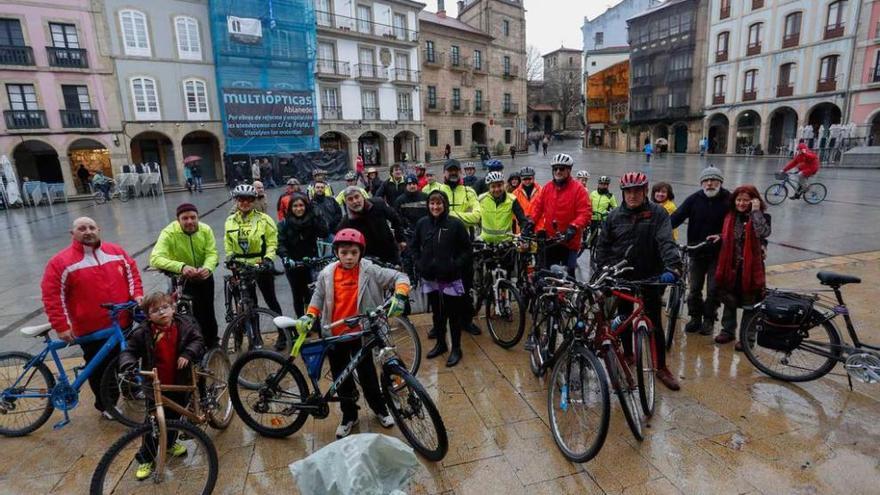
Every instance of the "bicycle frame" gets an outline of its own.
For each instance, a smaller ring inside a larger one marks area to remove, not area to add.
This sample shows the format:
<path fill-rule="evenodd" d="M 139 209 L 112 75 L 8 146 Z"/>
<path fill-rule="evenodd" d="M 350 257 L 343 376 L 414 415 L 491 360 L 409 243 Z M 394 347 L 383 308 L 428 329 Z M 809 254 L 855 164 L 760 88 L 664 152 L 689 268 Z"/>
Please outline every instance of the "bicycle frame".
<path fill-rule="evenodd" d="M 593 340 L 594 348 L 599 349 L 611 350 L 615 353 L 624 370 L 628 386 L 634 386 L 635 380 L 629 365 L 626 365 L 622 348 L 621 335 L 629 328 L 638 328 L 641 323 L 645 325 L 650 335 L 653 331 L 653 323 L 644 314 L 644 304 L 641 298 L 627 293 L 620 289 L 615 288 L 611 289 L 611 296 L 633 303 L 633 310 L 627 318 L 615 329 L 611 329 L 603 310 L 596 312 L 598 329 Z M 652 342 L 651 348 L 652 358 L 656 362 L 656 349 Z"/>

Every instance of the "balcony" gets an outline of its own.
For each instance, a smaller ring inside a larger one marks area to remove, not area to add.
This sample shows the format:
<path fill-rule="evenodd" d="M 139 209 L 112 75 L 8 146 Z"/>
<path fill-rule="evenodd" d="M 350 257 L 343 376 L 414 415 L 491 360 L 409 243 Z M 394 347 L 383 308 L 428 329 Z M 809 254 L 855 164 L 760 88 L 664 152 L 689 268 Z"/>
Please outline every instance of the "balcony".
<path fill-rule="evenodd" d="M 435 98 L 425 97 L 425 111 L 429 113 L 440 113 L 445 111 L 446 107 L 446 98 Z"/>
<path fill-rule="evenodd" d="M 506 115 L 518 115 L 519 113 L 518 108 L 518 104 L 516 103 L 510 103 L 503 106 L 503 113 Z"/>
<path fill-rule="evenodd" d="M 752 10 L 756 10 L 764 7 L 764 0 L 752 0 Z"/>
<path fill-rule="evenodd" d="M 759 42 L 755 43 L 751 43 L 747 45 L 746 56 L 750 56 L 757 55 L 761 53 L 761 44 L 762 43 Z"/>
<path fill-rule="evenodd" d="M 841 37 L 844 35 L 844 24 L 840 23 L 838 24 L 826 25 L 824 33 L 824 39 L 826 40 Z"/>
<path fill-rule="evenodd" d="M 423 50 L 422 53 L 422 59 L 424 67 L 437 68 L 442 68 L 444 64 L 445 57 L 445 53 L 433 51 Z"/>
<path fill-rule="evenodd" d="M 356 78 L 363 81 L 382 82 L 388 81 L 388 77 L 387 70 L 380 65 L 368 64 L 356 64 Z"/>
<path fill-rule="evenodd" d="M 75 68 L 88 68 L 87 50 L 78 48 L 54 47 L 46 47 L 48 57 L 49 65 L 54 67 Z"/>
<path fill-rule="evenodd" d="M 466 57 L 458 57 L 451 55 L 449 62 L 449 70 L 466 71 L 470 71 L 471 67 L 469 59 Z"/>
<path fill-rule="evenodd" d="M 379 37 L 384 39 L 412 43 L 418 43 L 418 31 L 393 26 L 374 22 L 370 20 L 350 17 L 324 11 L 316 11 L 316 25 L 319 30 L 334 30 L 357 33 L 369 36 Z"/>
<path fill-rule="evenodd" d="M 475 100 L 474 104 L 473 115 L 484 115 L 489 113 L 490 105 L 490 100 Z"/>
<path fill-rule="evenodd" d="M 874 66 L 876 67 L 872 67 L 871 71 L 872 79 L 871 77 L 871 82 L 880 82 L 880 66 Z"/>
<path fill-rule="evenodd" d="M 717 105 L 724 104 L 725 102 L 725 95 L 726 94 L 723 93 L 719 94 L 714 94 L 713 97 L 712 103 L 713 105 Z"/>
<path fill-rule="evenodd" d="M 347 78 L 351 75 L 349 62 L 345 62 L 332 59 L 316 59 L 316 74 L 319 78 L 326 79 L 343 79 Z"/>
<path fill-rule="evenodd" d="M 7 129 L 12 130 L 35 129 L 43 129 L 48 127 L 45 110 L 8 110 L 3 112 Z"/>
<path fill-rule="evenodd" d="M 32 48 L 28 46 L 18 46 L 0 45 L 0 65 L 15 65 L 34 66 L 34 60 Z"/>
<path fill-rule="evenodd" d="M 413 110 L 406 108 L 398 108 L 398 121 L 413 121 Z"/>
<path fill-rule="evenodd" d="M 836 76 L 829 76 L 831 77 L 820 78 L 817 82 L 817 92 L 821 92 L 836 91 Z"/>
<path fill-rule="evenodd" d="M 97 110 L 95 110 L 61 109 L 60 114 L 63 128 L 100 128 Z"/>
<path fill-rule="evenodd" d="M 717 51 L 715 55 L 715 62 L 717 63 L 726 62 L 728 59 L 728 52 L 729 51 L 726 50 L 722 51 Z"/>
<path fill-rule="evenodd" d="M 362 107 L 362 116 L 364 120 L 380 120 L 380 109 L 377 107 Z"/>
<path fill-rule="evenodd" d="M 692 78 L 692 68 L 686 68 L 682 69 L 678 69 L 672 70 L 667 72 L 666 76 L 666 80 L 668 83 L 688 80 Z"/>
<path fill-rule="evenodd" d="M 788 97 L 793 95 L 793 85 L 789 83 L 785 84 L 781 84 L 777 86 L 777 90 L 776 97 Z"/>
<path fill-rule="evenodd" d="M 412 70 L 399 68 L 393 70 L 393 80 L 392 82 L 400 84 L 409 85 L 418 85 L 420 78 L 420 72 Z"/>
<path fill-rule="evenodd" d="M 795 47 L 799 45 L 799 33 L 795 33 L 787 35 L 783 36 L 782 47 L 783 49 Z"/>
<path fill-rule="evenodd" d="M 730 17 L 730 6 L 729 4 L 727 5 L 722 5 L 720 9 L 720 12 L 719 19 L 726 19 Z"/>
<path fill-rule="evenodd" d="M 519 75 L 519 67 L 517 66 L 510 66 L 504 69 L 503 76 L 506 79 L 514 79 L 518 77 Z"/>
<path fill-rule="evenodd" d="M 744 90 L 743 93 L 742 97 L 742 101 L 753 101 L 757 99 L 757 93 L 755 89 L 750 89 L 752 90 Z"/>
<path fill-rule="evenodd" d="M 325 120 L 342 120 L 342 106 L 321 105 L 322 113 L 322 118 Z"/>
<path fill-rule="evenodd" d="M 451 112 L 454 114 L 466 114 L 469 110 L 470 104 L 470 100 L 458 100 L 452 99 Z"/>

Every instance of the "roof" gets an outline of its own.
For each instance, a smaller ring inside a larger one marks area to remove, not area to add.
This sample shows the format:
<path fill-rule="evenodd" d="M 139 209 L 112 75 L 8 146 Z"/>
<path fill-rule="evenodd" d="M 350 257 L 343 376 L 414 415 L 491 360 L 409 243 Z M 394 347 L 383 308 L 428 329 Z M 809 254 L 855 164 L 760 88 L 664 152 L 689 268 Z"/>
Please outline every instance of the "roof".
<path fill-rule="evenodd" d="M 654 6 L 638 14 L 627 19 L 628 23 L 633 20 L 649 15 L 653 14 L 666 8 L 675 5 L 682 4 L 691 0 L 668 0 L 664 2 Z"/>
<path fill-rule="evenodd" d="M 440 16 L 436 13 L 428 12 L 423 10 L 418 14 L 419 22 L 426 22 L 454 29 L 472 34 L 479 35 L 491 39 L 493 38 L 485 32 L 478 29 L 463 22 L 454 17 L 445 16 Z"/>
<path fill-rule="evenodd" d="M 627 45 L 622 45 L 618 46 L 615 46 L 592 50 L 589 50 L 585 53 L 588 55 L 613 54 L 620 53 L 627 53 L 630 51 L 630 47 Z"/>
<path fill-rule="evenodd" d="M 555 53 L 560 52 L 569 52 L 582 53 L 582 49 L 573 49 L 567 48 L 563 46 L 563 47 L 560 48 L 542 55 L 542 57 L 547 57 Z"/>

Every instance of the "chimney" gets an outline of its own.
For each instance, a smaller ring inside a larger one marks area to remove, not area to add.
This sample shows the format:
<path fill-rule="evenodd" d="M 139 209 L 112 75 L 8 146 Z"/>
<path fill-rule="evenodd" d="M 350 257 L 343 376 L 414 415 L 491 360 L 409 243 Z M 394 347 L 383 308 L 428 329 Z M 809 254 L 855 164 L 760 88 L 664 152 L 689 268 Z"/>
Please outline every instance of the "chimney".
<path fill-rule="evenodd" d="M 446 16 L 445 5 L 445 1 L 443 0 L 437 0 L 437 13 L 438 17 L 444 17 Z"/>

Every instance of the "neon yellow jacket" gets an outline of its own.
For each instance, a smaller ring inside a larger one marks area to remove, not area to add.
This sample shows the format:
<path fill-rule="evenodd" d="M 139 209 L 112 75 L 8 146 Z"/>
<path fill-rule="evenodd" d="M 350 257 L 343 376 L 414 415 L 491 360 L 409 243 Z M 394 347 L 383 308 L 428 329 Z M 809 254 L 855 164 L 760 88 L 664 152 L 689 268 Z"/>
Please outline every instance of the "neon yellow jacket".
<path fill-rule="evenodd" d="M 425 194 L 429 194 L 434 191 L 440 189 L 440 185 L 442 185 L 438 182 L 432 182 L 434 183 L 429 183 L 425 185 L 422 189 L 422 190 Z"/>
<path fill-rule="evenodd" d="M 178 221 L 173 221 L 161 231 L 157 241 L 150 255 L 149 262 L 151 267 L 175 273 L 181 273 L 184 266 L 190 266 L 196 268 L 205 268 L 213 272 L 218 263 L 218 254 L 213 231 L 207 224 L 200 222 L 198 231 L 190 235 L 184 232 Z"/>
<path fill-rule="evenodd" d="M 677 207 L 675 203 L 671 200 L 667 199 L 664 203 L 661 204 L 670 216 L 676 211 Z M 673 229 L 673 240 L 678 241 L 678 229 Z"/>
<path fill-rule="evenodd" d="M 597 190 L 593 190 L 590 194 L 591 203 L 593 215 L 591 220 L 603 220 L 611 210 L 618 207 L 618 203 L 616 198 L 612 193 L 604 194 L 600 194 Z"/>
<path fill-rule="evenodd" d="M 481 214 L 477 194 L 472 188 L 460 184 L 456 186 L 454 190 L 444 183 L 440 183 L 438 190 L 446 194 L 450 204 L 450 216 L 457 218 L 463 222 L 467 228 L 479 226 L 481 221 Z"/>
<path fill-rule="evenodd" d="M 243 218 L 241 212 L 237 211 L 228 217 L 225 223 L 224 244 L 226 256 L 254 265 L 259 264 L 263 258 L 274 259 L 278 243 L 276 222 L 269 215 L 254 210 L 249 213 L 247 218 Z"/>
<path fill-rule="evenodd" d="M 505 198 L 499 205 L 490 193 L 486 192 L 479 196 L 479 200 L 481 219 L 481 228 L 480 239 L 488 243 L 498 243 L 509 240 L 513 237 L 514 204 L 517 200 L 511 193 L 505 193 Z"/>

